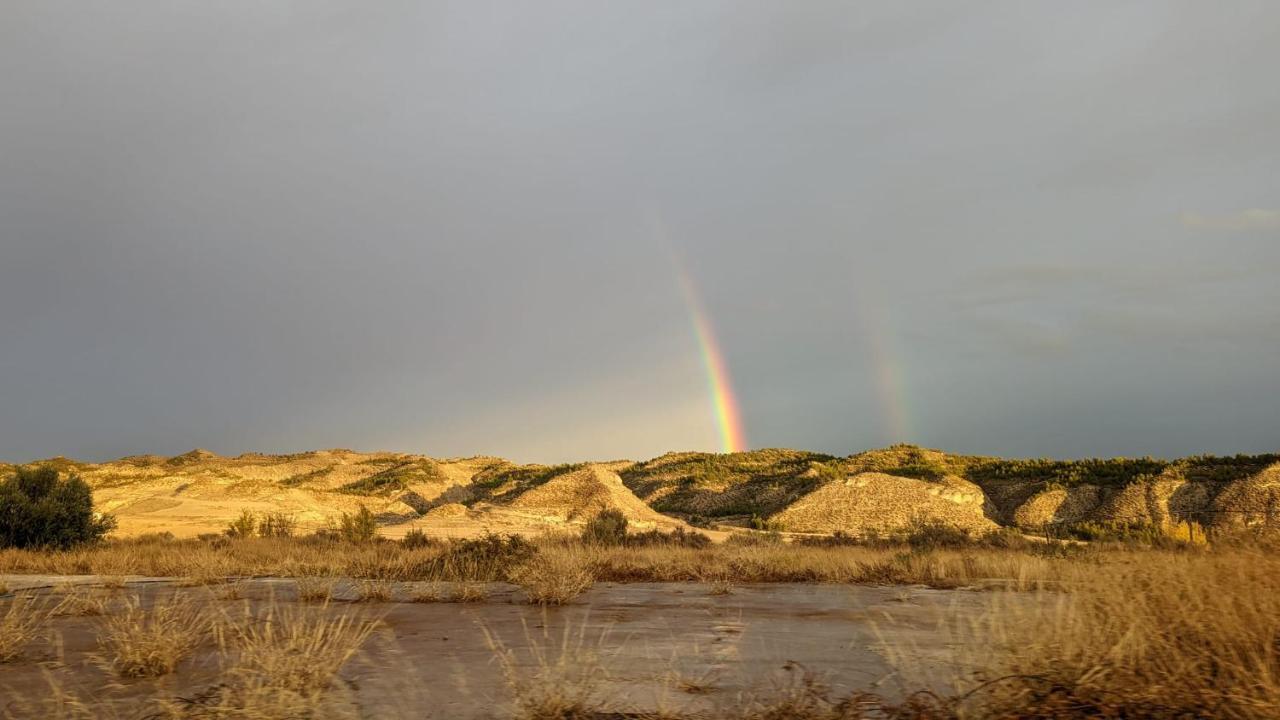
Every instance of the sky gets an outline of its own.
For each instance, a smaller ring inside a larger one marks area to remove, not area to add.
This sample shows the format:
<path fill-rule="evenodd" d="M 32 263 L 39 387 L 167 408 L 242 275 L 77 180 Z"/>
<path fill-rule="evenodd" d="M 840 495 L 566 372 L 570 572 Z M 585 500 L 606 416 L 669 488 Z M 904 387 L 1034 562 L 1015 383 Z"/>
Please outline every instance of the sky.
<path fill-rule="evenodd" d="M 1165 456 L 1280 451 L 1280 3 L 1236 1 L 780 2 L 398 2 L 248 0 L 0 1 L 0 457 L 13 462 L 58 455 L 94 460 L 203 447 L 224 454 L 346 447 L 460 456 L 485 453 L 534 462 L 655 456 L 669 450 L 791 446 L 841 455 L 902 441 L 966 453 L 1030 456 Z M 725 442 L 726 412 L 745 437 Z"/>

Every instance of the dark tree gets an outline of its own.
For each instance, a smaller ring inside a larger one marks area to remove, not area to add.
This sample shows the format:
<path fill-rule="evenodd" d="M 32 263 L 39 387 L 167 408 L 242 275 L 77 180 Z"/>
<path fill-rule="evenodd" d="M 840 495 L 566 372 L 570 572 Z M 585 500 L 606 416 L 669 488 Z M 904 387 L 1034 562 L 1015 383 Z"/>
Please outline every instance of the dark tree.
<path fill-rule="evenodd" d="M 110 516 L 95 516 L 93 511 L 92 492 L 88 485 L 76 475 L 60 478 L 58 471 L 50 467 L 32 468 L 19 468 L 11 478 L 0 480 L 0 547 L 65 549 L 80 544 L 99 540 L 115 527 L 115 519 Z"/>

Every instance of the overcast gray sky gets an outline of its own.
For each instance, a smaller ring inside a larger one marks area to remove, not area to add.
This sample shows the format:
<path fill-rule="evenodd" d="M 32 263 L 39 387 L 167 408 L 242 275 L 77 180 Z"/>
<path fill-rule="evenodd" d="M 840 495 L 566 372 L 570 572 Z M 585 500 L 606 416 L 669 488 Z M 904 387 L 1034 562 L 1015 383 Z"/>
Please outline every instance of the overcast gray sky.
<path fill-rule="evenodd" d="M 673 257 L 682 257 L 721 344 L 753 447 L 790 446 L 842 454 L 901 440 L 962 452 L 1043 456 L 1280 451 L 1280 2 L 597 2 L 116 1 L 0 0 L 0 459 L 25 460 L 57 454 L 90 459 L 203 447 L 222 453 L 349 447 L 461 455 L 486 452 L 531 461 L 650 456 L 672 449 L 716 449 L 718 429 Z"/>

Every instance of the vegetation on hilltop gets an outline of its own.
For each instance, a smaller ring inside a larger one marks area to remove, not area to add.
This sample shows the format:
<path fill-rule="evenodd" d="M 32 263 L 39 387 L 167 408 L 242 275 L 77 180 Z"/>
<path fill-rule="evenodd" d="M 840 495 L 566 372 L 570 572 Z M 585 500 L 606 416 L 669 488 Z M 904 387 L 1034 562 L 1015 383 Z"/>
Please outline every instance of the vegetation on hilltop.
<path fill-rule="evenodd" d="M 410 460 L 396 461 L 388 468 L 342 486 L 340 490 L 345 493 L 372 496 L 386 496 L 406 490 L 411 484 L 418 483 L 444 481 L 444 476 L 439 467 L 433 460 L 426 458 L 417 458 Z"/>
<path fill-rule="evenodd" d="M 547 466 L 538 464 L 526 465 L 519 465 L 503 462 L 483 469 L 473 477 L 472 484 L 476 499 L 499 503 L 512 499 L 526 491 L 544 484 L 557 476 L 585 468 L 589 463 L 576 463 Z"/>
<path fill-rule="evenodd" d="M 775 512 L 823 482 L 820 467 L 836 459 L 826 454 L 782 449 L 767 449 L 732 454 L 674 453 L 634 465 L 620 473 L 625 485 L 658 511 L 710 517 L 765 515 Z"/>

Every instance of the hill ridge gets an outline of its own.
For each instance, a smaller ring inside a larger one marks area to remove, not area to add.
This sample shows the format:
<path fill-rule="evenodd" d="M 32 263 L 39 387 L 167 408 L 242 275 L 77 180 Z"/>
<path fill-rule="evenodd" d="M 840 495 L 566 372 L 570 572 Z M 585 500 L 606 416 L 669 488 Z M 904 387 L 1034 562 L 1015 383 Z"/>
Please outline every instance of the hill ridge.
<path fill-rule="evenodd" d="M 168 530 L 182 536 L 215 531 L 242 510 L 294 513 L 303 528 L 321 526 L 363 505 L 378 513 L 389 533 L 424 524 L 441 532 L 538 531 L 581 523 L 584 514 L 607 505 L 623 509 L 639 523 L 750 525 L 754 521 L 822 532 L 880 527 L 873 515 L 932 518 L 982 529 L 989 523 L 1035 529 L 1050 525 L 1090 521 L 1161 522 L 1192 520 L 1213 527 L 1280 521 L 1280 454 L 1220 456 L 1199 455 L 1171 460 L 1151 458 L 1019 459 L 957 454 L 911 445 L 895 445 L 842 456 L 782 448 L 723 454 L 692 451 L 671 452 L 643 461 L 620 460 L 552 465 L 520 464 L 496 457 L 436 458 L 417 454 L 336 449 L 274 455 L 248 452 L 231 458 L 200 449 L 174 456 L 136 455 L 98 464 L 61 457 L 21 465 L 48 465 L 83 476 L 94 489 L 100 510 L 119 513 L 122 535 Z M 828 498 L 829 517 L 814 516 L 814 494 Z M 584 505 L 575 512 L 562 500 L 546 505 L 557 492 Z M 16 464 L 0 464 L 0 473 L 10 472 Z"/>

